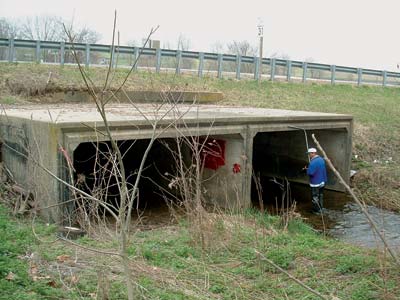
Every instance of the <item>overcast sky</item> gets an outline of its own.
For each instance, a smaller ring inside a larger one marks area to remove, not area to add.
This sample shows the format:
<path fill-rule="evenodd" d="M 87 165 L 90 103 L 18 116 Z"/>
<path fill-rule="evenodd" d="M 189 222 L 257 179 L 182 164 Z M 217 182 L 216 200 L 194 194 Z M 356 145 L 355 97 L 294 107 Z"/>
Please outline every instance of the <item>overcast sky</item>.
<path fill-rule="evenodd" d="M 0 17 L 15 18 L 45 14 L 59 16 L 96 30 L 102 35 L 102 43 L 111 44 L 111 38 L 114 10 L 118 12 L 117 27 L 120 32 L 122 45 L 132 40 L 140 41 L 148 33 L 151 28 L 161 25 L 153 39 L 160 39 L 162 44 L 168 41 L 175 46 L 180 34 L 191 40 L 191 51 L 210 51 L 212 45 L 218 42 L 225 45 L 229 42 L 247 40 L 254 45 L 258 45 L 257 26 L 260 19 L 264 26 L 264 58 L 274 53 L 286 54 L 293 60 L 303 60 L 312 58 L 316 62 L 331 64 L 398 71 L 397 66 L 400 62 L 400 0 L 278 0 L 274 1 L 260 0 L 233 1 L 227 0 L 147 0 L 134 1 L 115 0 L 105 2 L 97 0 L 0 0 Z"/>

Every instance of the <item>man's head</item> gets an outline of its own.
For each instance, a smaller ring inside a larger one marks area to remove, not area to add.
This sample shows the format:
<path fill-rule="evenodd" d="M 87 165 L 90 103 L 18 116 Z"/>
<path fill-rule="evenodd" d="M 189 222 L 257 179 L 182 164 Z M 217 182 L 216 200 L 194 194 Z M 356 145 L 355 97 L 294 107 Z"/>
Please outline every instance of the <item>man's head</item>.
<path fill-rule="evenodd" d="M 307 152 L 310 157 L 311 158 L 312 158 L 317 155 L 317 151 L 316 148 L 309 148 Z"/>

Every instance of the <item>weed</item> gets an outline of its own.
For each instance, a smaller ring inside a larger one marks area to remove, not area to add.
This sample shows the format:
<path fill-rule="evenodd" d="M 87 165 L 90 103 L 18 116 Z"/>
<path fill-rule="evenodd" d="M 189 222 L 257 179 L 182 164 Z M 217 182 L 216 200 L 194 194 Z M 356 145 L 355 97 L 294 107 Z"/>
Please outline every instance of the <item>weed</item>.
<path fill-rule="evenodd" d="M 17 99 L 15 97 L 11 96 L 8 96 L 4 97 L 0 99 L 0 103 L 5 104 L 6 104 L 10 105 L 15 104 L 17 103 Z"/>
<path fill-rule="evenodd" d="M 28 263 L 22 258 L 32 251 L 36 241 L 30 227 L 22 223 L 20 224 L 10 219 L 7 213 L 7 209 L 0 205 L 0 281 L 1 299 L 46 299 L 47 296 L 62 299 L 68 298 L 66 293 L 63 290 L 52 287 L 57 280 L 49 278 L 45 280 L 33 281 L 29 274 L 29 270 Z M 47 231 L 46 226 L 41 225 L 36 228 L 41 234 L 50 233 L 52 230 Z M 45 229 L 41 233 L 40 229 Z"/>
<path fill-rule="evenodd" d="M 338 258 L 338 261 L 336 266 L 335 271 L 340 273 L 343 274 L 353 273 L 366 271 L 370 269 L 372 266 L 376 264 L 376 260 L 374 258 L 370 257 L 365 257 L 365 255 L 345 255 Z"/>

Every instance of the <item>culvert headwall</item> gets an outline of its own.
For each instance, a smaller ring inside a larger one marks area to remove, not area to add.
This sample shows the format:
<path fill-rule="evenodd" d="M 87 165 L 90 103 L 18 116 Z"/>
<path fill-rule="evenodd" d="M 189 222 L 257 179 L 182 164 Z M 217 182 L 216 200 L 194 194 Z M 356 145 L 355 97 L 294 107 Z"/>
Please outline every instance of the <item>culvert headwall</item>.
<path fill-rule="evenodd" d="M 304 128 L 309 136 L 314 133 L 344 178 L 348 181 L 350 171 L 353 119 L 351 115 L 344 115 L 310 112 L 205 105 L 197 106 L 184 105 L 164 106 L 149 104 L 139 104 L 136 108 L 128 104 L 110 104 L 107 108 L 107 115 L 113 137 L 120 144 L 135 148 L 135 143 L 144 145 L 155 134 L 160 141 L 172 145 L 179 138 L 189 140 L 198 137 L 195 143 L 209 145 L 201 154 L 202 164 L 203 197 L 206 202 L 229 208 L 243 208 L 251 205 L 252 186 L 251 181 L 253 170 L 268 176 L 284 177 L 299 183 L 307 184 L 307 178 L 296 173 L 306 162 L 304 133 L 293 127 Z M 4 109 L 0 116 L 3 160 L 17 182 L 31 191 L 37 200 L 43 216 L 53 221 L 63 221 L 63 203 L 71 199 L 71 193 L 62 181 L 71 182 L 71 166 L 84 167 L 84 160 L 90 159 L 90 147 L 99 143 L 107 144 L 104 123 L 93 105 L 72 105 L 30 106 Z M 147 162 L 149 166 L 160 157 L 165 156 L 164 162 L 174 163 L 173 159 L 168 157 L 168 151 L 161 150 Z M 193 162 L 194 149 L 188 147 L 180 152 L 185 158 L 185 163 L 190 166 Z M 140 159 L 140 151 L 131 150 L 129 157 L 134 167 Z M 149 179 L 162 180 L 156 177 L 169 172 L 154 168 Z M 331 176 L 327 188 L 338 190 L 343 189 Z"/>

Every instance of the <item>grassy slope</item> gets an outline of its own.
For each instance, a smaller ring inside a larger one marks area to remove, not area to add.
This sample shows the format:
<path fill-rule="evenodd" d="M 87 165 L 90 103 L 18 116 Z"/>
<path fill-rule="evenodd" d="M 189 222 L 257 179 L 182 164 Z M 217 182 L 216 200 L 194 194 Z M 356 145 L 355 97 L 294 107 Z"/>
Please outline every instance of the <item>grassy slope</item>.
<path fill-rule="evenodd" d="M 278 219 L 253 213 L 242 216 L 225 216 L 209 220 L 207 234 L 209 243 L 204 251 L 197 243 L 196 232 L 183 223 L 150 231 L 140 231 L 132 238 L 131 255 L 137 286 L 137 292 L 142 298 L 159 299 L 317 299 L 270 267 L 253 251 L 256 249 L 309 285 L 325 295 L 333 294 L 343 299 L 395 299 L 399 293 L 400 275 L 397 269 L 374 253 L 327 239 L 316 234 L 298 220 L 294 220 L 287 231 L 282 230 Z M 224 104 L 345 113 L 354 114 L 356 123 L 354 153 L 358 155 L 353 166 L 362 169 L 355 185 L 368 200 L 394 200 L 392 206 L 396 207 L 399 196 L 399 150 L 400 90 L 395 88 L 336 86 L 313 84 L 296 84 L 243 81 L 204 79 L 140 73 L 134 75 L 127 85 L 130 89 L 164 89 L 168 87 L 179 89 L 221 91 L 225 94 Z M 35 242 L 30 229 L 24 221 L 11 219 L 6 216 L 7 209 L 0 209 L 0 299 L 40 299 L 77 298 L 90 299 L 96 291 L 98 271 L 104 272 L 109 281 L 112 300 L 125 298 L 123 284 L 120 277 L 121 269 L 115 258 L 105 258 L 59 243 L 43 244 Z M 83 89 L 77 69 L 66 67 L 62 68 L 37 65 L 18 65 L 0 64 L 0 102 L 6 104 L 17 104 L 24 101 L 50 101 L 50 97 L 42 92 L 51 71 L 51 90 Z M 25 261 L 19 256 L 33 250 L 39 258 L 35 261 L 34 270 L 38 269 L 40 279 L 35 281 L 27 275 L 32 268 L 32 260 Z M 60 268 L 69 262 L 76 255 L 84 266 L 77 273 L 59 272 Z M 114 241 L 105 239 L 101 242 L 87 238 L 79 242 L 89 246 L 99 246 L 107 249 L 115 247 Z M 54 233 L 40 224 L 37 231 L 50 240 Z M 105 75 L 94 69 L 90 69 L 95 81 L 101 82 Z M 25 91 L 36 91 L 40 94 L 26 98 Z M 20 82 L 18 93 L 11 93 L 9 86 L 14 87 Z M 16 279 L 6 280 L 9 271 L 15 273 Z M 120 71 L 114 78 L 119 80 L 126 71 Z M 64 261 L 56 257 L 64 254 L 70 257 Z"/>

